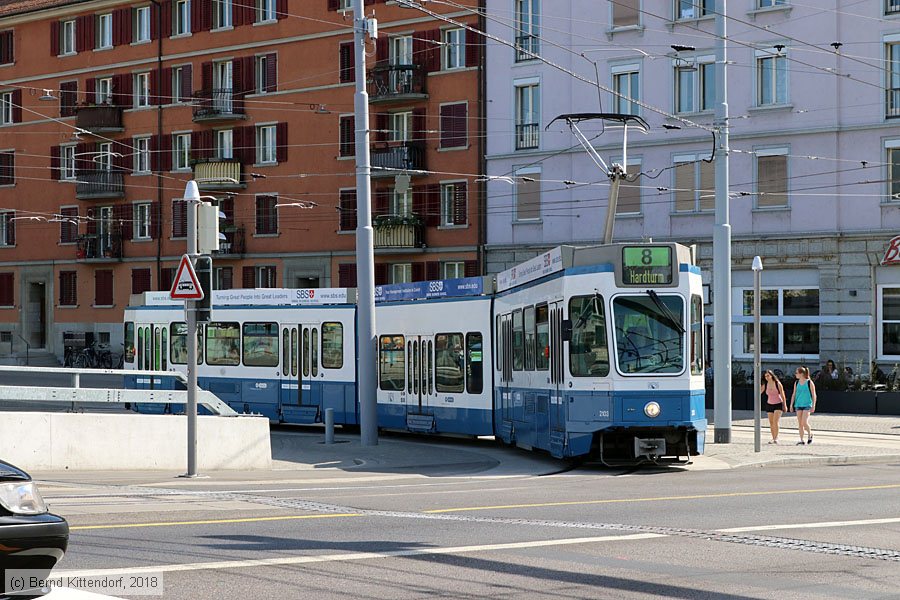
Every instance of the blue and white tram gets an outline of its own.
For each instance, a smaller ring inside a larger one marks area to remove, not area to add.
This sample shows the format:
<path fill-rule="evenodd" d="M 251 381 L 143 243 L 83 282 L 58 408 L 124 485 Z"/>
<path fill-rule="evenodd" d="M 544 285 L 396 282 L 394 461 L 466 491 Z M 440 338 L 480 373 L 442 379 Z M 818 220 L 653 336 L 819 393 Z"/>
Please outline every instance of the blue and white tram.
<path fill-rule="evenodd" d="M 702 286 L 699 269 L 692 265 L 689 248 L 676 244 L 652 244 L 633 246 L 621 244 L 588 248 L 561 247 L 498 275 L 494 303 L 495 378 L 494 409 L 496 435 L 506 442 L 529 448 L 541 448 L 560 458 L 593 454 L 604 460 L 673 457 L 703 453 L 706 430 L 702 352 Z"/>
<path fill-rule="evenodd" d="M 301 424 L 321 422 L 325 408 L 334 408 L 337 423 L 358 424 L 356 401 L 355 310 L 351 290 L 337 289 L 296 290 L 278 289 L 217 291 L 213 293 L 213 320 L 199 328 L 198 385 L 214 393 L 238 412 L 263 414 L 273 422 L 282 421 Z M 125 368 L 185 371 L 187 351 L 183 304 L 170 301 L 167 293 L 146 292 L 140 305 L 129 306 L 125 312 Z M 175 382 L 135 375 L 126 378 L 126 386 L 134 388 L 171 387 Z"/>

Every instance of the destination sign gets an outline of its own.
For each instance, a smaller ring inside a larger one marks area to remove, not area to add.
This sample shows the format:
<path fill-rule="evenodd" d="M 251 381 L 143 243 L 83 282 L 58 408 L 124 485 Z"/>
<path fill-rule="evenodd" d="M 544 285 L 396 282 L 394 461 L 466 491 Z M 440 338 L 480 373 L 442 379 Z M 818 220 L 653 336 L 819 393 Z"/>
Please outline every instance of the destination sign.
<path fill-rule="evenodd" d="M 668 246 L 627 246 L 623 248 L 622 267 L 622 281 L 624 285 L 670 285 L 673 281 L 673 263 L 672 248 Z"/>

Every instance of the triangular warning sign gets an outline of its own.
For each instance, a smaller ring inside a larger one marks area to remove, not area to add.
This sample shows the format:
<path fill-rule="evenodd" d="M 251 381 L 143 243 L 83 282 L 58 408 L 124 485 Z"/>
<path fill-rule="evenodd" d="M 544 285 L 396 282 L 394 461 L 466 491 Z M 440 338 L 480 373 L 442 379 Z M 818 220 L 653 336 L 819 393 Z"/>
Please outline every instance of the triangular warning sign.
<path fill-rule="evenodd" d="M 192 263 L 188 255 L 183 255 L 180 263 L 170 291 L 170 298 L 174 300 L 199 300 L 204 298 L 204 294 L 195 271 Z"/>

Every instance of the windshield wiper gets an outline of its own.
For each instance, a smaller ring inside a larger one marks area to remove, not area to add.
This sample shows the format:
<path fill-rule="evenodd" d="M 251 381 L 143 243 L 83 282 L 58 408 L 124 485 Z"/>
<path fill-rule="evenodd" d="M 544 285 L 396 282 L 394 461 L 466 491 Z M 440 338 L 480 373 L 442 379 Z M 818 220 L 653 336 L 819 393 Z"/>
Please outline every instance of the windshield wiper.
<path fill-rule="evenodd" d="M 675 316 L 669 308 L 661 300 L 657 293 L 653 290 L 647 290 L 646 292 L 655 305 L 660 311 L 669 321 L 673 328 L 677 330 L 680 334 L 684 334 L 686 330 L 679 320 Z"/>
<path fill-rule="evenodd" d="M 574 329 L 579 329 L 584 326 L 589 316 L 600 316 L 600 312 L 598 302 L 599 295 L 596 291 L 590 302 L 584 306 L 574 326 Z M 593 315 L 589 314 L 589 309 L 592 309 Z"/>

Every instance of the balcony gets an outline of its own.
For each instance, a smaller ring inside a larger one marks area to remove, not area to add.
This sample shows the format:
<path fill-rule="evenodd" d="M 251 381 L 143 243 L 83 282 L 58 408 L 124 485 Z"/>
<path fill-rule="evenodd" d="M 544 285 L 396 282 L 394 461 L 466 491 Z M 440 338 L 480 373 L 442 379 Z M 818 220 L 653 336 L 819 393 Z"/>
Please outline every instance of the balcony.
<path fill-rule="evenodd" d="M 198 184 L 199 189 L 212 191 L 223 190 L 243 189 L 247 186 L 242 181 L 242 166 L 239 160 L 233 159 L 202 159 L 195 162 L 193 168 L 194 179 Z"/>
<path fill-rule="evenodd" d="M 895 118 L 900 117 L 900 88 L 892 88 L 886 90 L 886 97 L 885 114 L 886 118 Z"/>
<path fill-rule="evenodd" d="M 885 0 L 885 7 L 884 9 L 885 15 L 891 15 L 900 13 L 900 0 Z"/>
<path fill-rule="evenodd" d="M 83 105 L 76 108 L 76 127 L 92 133 L 107 133 L 124 131 L 121 107 L 110 105 Z"/>
<path fill-rule="evenodd" d="M 424 227 L 420 219 L 414 215 L 407 216 L 399 215 L 380 215 L 374 219 L 374 248 L 389 249 L 416 248 L 424 247 Z"/>
<path fill-rule="evenodd" d="M 232 224 L 223 224 L 220 230 L 226 239 L 220 241 L 220 248 L 216 256 L 223 257 L 243 255 L 246 251 L 245 246 L 245 231 L 244 227 L 236 227 Z"/>
<path fill-rule="evenodd" d="M 101 234 L 87 234 L 78 236 L 76 250 L 76 259 L 79 260 L 100 262 L 121 260 L 123 258 L 122 237 L 120 233 L 116 232 Z"/>
<path fill-rule="evenodd" d="M 241 94 L 235 94 L 233 89 L 213 89 L 205 90 L 194 93 L 193 108 L 193 122 L 240 120 L 247 119 L 244 110 L 244 103 Z"/>
<path fill-rule="evenodd" d="M 393 102 L 427 99 L 425 71 L 420 65 L 379 65 L 368 72 L 368 91 L 371 104 L 381 104 Z"/>
<path fill-rule="evenodd" d="M 373 147 L 371 151 L 372 178 L 393 176 L 402 171 L 413 171 L 410 175 L 421 175 L 425 173 L 415 173 L 415 171 L 424 171 L 426 168 L 425 151 L 423 146 L 407 142 L 402 142 L 386 147 Z"/>
<path fill-rule="evenodd" d="M 516 36 L 516 62 L 521 62 L 536 59 L 539 51 L 539 38 L 533 35 L 526 34 Z"/>
<path fill-rule="evenodd" d="M 540 130 L 540 125 L 537 123 L 531 123 L 527 124 L 516 124 L 516 150 L 535 149 L 539 148 Z"/>
<path fill-rule="evenodd" d="M 80 200 L 100 200 L 122 198 L 125 194 L 123 173 L 115 171 L 99 170 L 95 171 L 81 171 L 77 173 L 76 198 Z"/>

